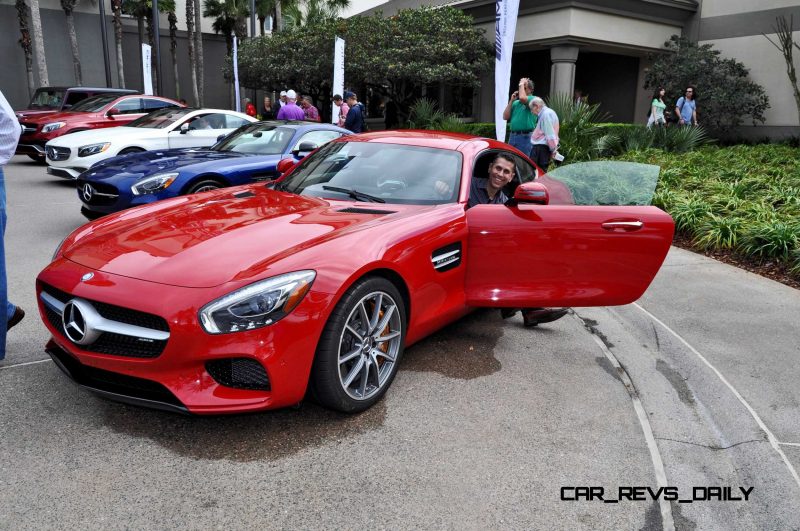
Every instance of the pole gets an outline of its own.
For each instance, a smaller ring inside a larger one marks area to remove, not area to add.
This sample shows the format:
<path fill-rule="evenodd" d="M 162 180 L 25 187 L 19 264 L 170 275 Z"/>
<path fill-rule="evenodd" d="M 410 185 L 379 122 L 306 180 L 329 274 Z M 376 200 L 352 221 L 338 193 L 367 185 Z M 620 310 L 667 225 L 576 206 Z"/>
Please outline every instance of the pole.
<path fill-rule="evenodd" d="M 112 87 L 109 57 L 107 37 L 107 32 L 105 8 L 105 0 L 99 0 L 100 22 L 101 37 L 102 41 L 104 63 L 105 71 L 106 87 Z"/>
<path fill-rule="evenodd" d="M 255 5 L 255 0 L 250 0 L 250 10 L 251 16 L 250 27 L 251 39 L 256 39 L 256 23 L 255 23 L 257 15 Z M 258 109 L 260 105 L 257 98 L 257 89 L 253 87 L 253 96 L 252 100 L 253 104 L 256 108 L 256 112 L 258 113 Z"/>
<path fill-rule="evenodd" d="M 160 40 L 159 17 L 158 0 L 152 0 L 152 18 L 154 49 L 153 60 L 155 61 L 157 74 L 157 85 L 156 90 L 157 95 L 162 95 L 162 73 L 161 64 L 162 64 L 160 52 Z"/>

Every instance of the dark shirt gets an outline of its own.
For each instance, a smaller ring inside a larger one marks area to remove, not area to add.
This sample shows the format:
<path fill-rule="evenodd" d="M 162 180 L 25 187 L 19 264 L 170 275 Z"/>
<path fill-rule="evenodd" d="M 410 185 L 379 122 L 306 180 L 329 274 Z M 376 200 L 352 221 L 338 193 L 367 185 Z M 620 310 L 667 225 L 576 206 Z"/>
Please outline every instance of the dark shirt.
<path fill-rule="evenodd" d="M 261 117 L 262 115 L 262 120 L 274 120 L 275 118 L 274 105 L 271 109 L 267 110 L 266 108 L 262 108 Z"/>
<path fill-rule="evenodd" d="M 350 108 L 345 119 L 344 127 L 354 133 L 362 133 L 363 119 L 361 104 L 357 103 Z"/>
<path fill-rule="evenodd" d="M 490 200 L 487 189 L 488 178 L 474 178 L 471 180 L 467 209 L 480 204 L 504 204 L 508 199 L 502 190 L 498 190 L 493 199 Z"/>

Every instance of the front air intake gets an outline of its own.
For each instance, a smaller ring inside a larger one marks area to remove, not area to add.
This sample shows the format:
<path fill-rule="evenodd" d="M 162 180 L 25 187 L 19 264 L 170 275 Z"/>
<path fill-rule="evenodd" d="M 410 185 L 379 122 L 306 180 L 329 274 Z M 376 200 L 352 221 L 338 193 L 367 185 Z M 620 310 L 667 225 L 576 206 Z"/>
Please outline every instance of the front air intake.
<path fill-rule="evenodd" d="M 206 362 L 206 369 L 215 381 L 224 386 L 238 389 L 268 391 L 271 389 L 268 376 L 263 366 L 255 360 L 248 358 L 229 358 L 227 359 L 215 360 Z"/>

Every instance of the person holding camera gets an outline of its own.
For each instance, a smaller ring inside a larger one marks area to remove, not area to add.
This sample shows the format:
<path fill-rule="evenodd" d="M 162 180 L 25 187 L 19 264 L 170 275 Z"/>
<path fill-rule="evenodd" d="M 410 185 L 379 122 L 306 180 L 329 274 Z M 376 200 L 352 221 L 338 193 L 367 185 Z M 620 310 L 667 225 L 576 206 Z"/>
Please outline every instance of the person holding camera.
<path fill-rule="evenodd" d="M 503 119 L 509 122 L 510 130 L 510 135 L 507 143 L 518 149 L 528 157 L 531 153 L 531 134 L 535 127 L 537 122 L 537 117 L 530 111 L 529 106 L 530 102 L 533 98 L 534 83 L 528 78 L 521 78 L 519 82 L 518 90 L 513 92 L 506 108 L 503 113 Z"/>

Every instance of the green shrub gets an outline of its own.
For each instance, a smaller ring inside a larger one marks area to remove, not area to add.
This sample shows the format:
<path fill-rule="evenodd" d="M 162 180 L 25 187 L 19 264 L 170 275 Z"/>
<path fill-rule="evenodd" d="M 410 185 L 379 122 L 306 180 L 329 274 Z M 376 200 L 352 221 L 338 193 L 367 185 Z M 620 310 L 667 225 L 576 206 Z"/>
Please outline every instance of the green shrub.
<path fill-rule="evenodd" d="M 796 277 L 800 278 L 800 249 L 796 249 L 791 252 L 790 259 L 790 267 L 789 272 Z"/>
<path fill-rule="evenodd" d="M 560 143 L 559 152 L 567 157 L 568 162 L 574 162 L 590 160 L 596 158 L 600 153 L 598 149 L 598 143 L 605 134 L 605 128 L 599 124 L 609 116 L 600 110 L 600 104 L 591 105 L 581 102 L 576 102 L 567 94 L 556 94 L 547 101 L 547 105 L 556 112 L 559 118 L 559 137 Z"/>
<path fill-rule="evenodd" d="M 710 204 L 703 199 L 698 197 L 691 197 L 691 198 L 679 201 L 675 204 L 670 212 L 675 222 L 676 229 L 683 232 L 687 232 L 691 234 L 696 234 L 702 222 L 706 221 L 712 213 Z"/>
<path fill-rule="evenodd" d="M 741 251 L 749 256 L 761 259 L 788 259 L 791 253 L 797 249 L 800 238 L 800 226 L 796 223 L 791 224 L 782 222 L 760 221 L 743 228 Z"/>
<path fill-rule="evenodd" d="M 741 218 L 724 216 L 719 216 L 714 214 L 710 214 L 705 221 L 701 222 L 698 228 L 695 232 L 697 235 L 694 242 L 703 248 L 708 249 L 733 249 L 737 244 L 744 222 Z"/>
<path fill-rule="evenodd" d="M 494 123 L 466 123 L 468 124 L 463 124 L 465 128 L 467 133 L 478 136 L 495 139 L 496 137 L 496 129 Z"/>

